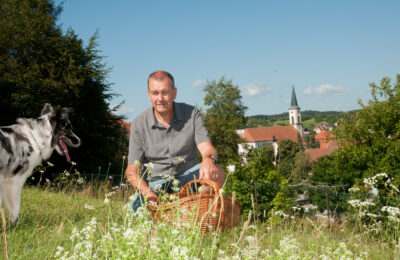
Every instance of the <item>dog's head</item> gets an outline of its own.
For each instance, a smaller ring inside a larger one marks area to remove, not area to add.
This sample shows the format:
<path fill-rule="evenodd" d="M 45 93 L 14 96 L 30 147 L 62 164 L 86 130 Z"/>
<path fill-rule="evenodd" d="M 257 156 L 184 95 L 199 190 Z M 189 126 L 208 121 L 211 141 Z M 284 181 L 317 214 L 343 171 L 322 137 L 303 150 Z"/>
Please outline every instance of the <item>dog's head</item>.
<path fill-rule="evenodd" d="M 51 126 L 53 131 L 52 144 L 58 153 L 65 156 L 68 162 L 71 160 L 68 151 L 67 146 L 74 147 L 79 147 L 81 143 L 80 138 L 72 131 L 72 127 L 71 123 L 69 119 L 69 113 L 73 110 L 70 108 L 63 108 L 56 112 L 51 105 L 47 103 L 42 110 L 41 117 L 47 115 L 50 121 Z"/>

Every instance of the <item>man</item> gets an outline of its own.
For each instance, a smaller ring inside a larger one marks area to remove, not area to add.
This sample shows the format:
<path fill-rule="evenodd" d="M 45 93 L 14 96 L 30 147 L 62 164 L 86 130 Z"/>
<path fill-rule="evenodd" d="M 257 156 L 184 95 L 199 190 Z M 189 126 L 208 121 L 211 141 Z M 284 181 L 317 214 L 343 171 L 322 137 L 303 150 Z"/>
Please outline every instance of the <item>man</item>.
<path fill-rule="evenodd" d="M 216 163 L 217 153 L 211 142 L 199 112 L 195 107 L 186 104 L 174 102 L 177 94 L 173 76 L 169 73 L 164 71 L 155 71 L 148 78 L 148 95 L 153 107 L 145 111 L 132 122 L 129 145 L 128 166 L 126 172 L 126 176 L 131 185 L 140 192 L 136 194 L 133 203 L 134 210 L 142 206 L 143 196 L 152 201 L 158 201 L 157 189 L 161 187 L 168 193 L 172 192 L 171 180 L 175 180 L 180 187 L 194 178 L 212 180 L 222 187 L 224 179 L 224 174 L 222 170 Z M 148 170 L 140 169 L 141 165 L 151 163 L 152 167 Z M 203 158 L 200 165 L 197 160 L 197 149 Z M 146 172 L 145 176 L 139 176 L 139 171 Z M 141 164 L 135 163 L 137 161 Z"/>

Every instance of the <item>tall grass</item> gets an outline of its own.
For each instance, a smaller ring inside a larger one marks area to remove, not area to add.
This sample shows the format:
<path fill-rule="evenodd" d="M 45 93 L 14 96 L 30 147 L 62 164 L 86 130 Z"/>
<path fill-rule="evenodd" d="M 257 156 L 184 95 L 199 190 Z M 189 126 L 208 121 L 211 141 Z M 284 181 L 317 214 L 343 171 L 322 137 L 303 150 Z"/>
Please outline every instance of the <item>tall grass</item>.
<path fill-rule="evenodd" d="M 241 223 L 236 227 L 223 233 L 214 232 L 206 234 L 177 220 L 170 224 L 162 222 L 154 222 L 146 210 L 134 213 L 130 210 L 129 199 L 133 192 L 131 188 L 124 185 L 112 185 L 110 181 L 68 184 L 69 179 L 62 179 L 66 181 L 56 189 L 57 184 L 40 187 L 27 186 L 23 192 L 21 214 L 18 223 L 14 225 L 7 223 L 5 232 L 7 240 L 7 253 L 9 259 L 184 259 L 399 259 L 398 241 L 391 241 L 388 237 L 382 238 L 362 229 L 362 225 L 356 226 L 353 221 L 349 222 L 344 218 L 340 220 L 310 215 L 301 217 L 295 214 L 291 216 L 276 212 L 268 219 L 258 222 L 252 213 L 242 217 Z M 1 242 L 0 247 L 3 255 L 5 244 Z"/>

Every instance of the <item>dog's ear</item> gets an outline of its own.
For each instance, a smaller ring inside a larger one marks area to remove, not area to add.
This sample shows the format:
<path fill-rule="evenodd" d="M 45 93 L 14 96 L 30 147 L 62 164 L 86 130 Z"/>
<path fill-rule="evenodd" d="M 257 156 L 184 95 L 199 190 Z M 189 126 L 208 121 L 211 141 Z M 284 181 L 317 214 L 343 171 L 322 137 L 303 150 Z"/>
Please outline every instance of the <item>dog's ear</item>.
<path fill-rule="evenodd" d="M 46 103 L 43 108 L 41 112 L 41 116 L 43 116 L 47 114 L 50 114 L 51 116 L 55 116 L 55 112 L 52 106 L 48 103 Z"/>
<path fill-rule="evenodd" d="M 68 119 L 69 115 L 73 110 L 72 108 L 62 108 L 60 111 L 60 115 L 61 119 Z"/>

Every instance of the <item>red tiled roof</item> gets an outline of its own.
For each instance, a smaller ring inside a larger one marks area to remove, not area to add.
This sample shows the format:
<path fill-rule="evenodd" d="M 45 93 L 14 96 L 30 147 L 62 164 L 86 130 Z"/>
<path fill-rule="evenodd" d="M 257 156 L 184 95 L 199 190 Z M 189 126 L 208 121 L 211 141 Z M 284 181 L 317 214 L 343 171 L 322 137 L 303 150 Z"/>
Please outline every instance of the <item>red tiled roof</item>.
<path fill-rule="evenodd" d="M 331 154 L 332 153 L 338 148 L 338 144 L 334 139 L 327 144 L 326 148 L 310 148 L 305 150 L 305 153 L 307 153 L 310 155 L 311 159 L 311 161 L 315 161 L 316 160 L 320 157 Z"/>
<path fill-rule="evenodd" d="M 315 136 L 314 138 L 317 140 L 326 139 L 332 139 L 336 136 L 335 135 L 328 131 L 322 131 L 316 135 Z"/>
<path fill-rule="evenodd" d="M 331 141 L 334 140 L 335 136 L 335 135 L 328 131 L 322 131 L 316 135 L 315 136 L 314 138 L 320 142 L 320 148 L 323 149 L 327 149 L 328 146 Z"/>
<path fill-rule="evenodd" d="M 279 143 L 279 140 L 286 139 L 290 139 L 296 142 L 298 141 L 298 131 L 291 125 L 286 126 L 263 127 L 257 128 L 246 128 L 241 136 L 241 138 L 249 142 L 269 141 L 273 141 L 274 137 Z"/>

